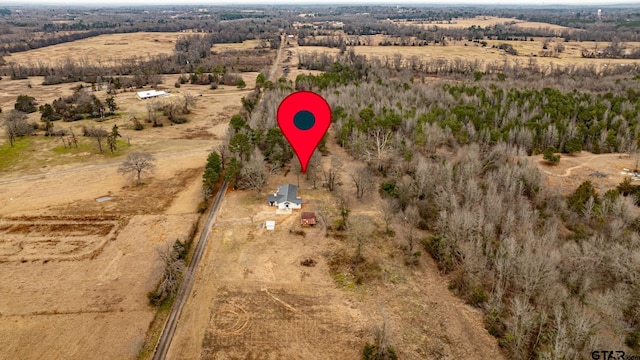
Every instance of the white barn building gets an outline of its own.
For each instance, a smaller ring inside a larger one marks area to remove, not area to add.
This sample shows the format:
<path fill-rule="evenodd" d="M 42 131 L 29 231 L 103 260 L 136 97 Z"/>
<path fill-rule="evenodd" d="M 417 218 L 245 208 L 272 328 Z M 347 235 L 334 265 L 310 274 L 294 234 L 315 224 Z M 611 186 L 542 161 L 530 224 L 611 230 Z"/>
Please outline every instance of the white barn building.
<path fill-rule="evenodd" d="M 147 91 L 137 92 L 137 96 L 141 99 L 144 100 L 152 98 L 168 96 L 169 94 L 164 91 L 149 90 Z"/>

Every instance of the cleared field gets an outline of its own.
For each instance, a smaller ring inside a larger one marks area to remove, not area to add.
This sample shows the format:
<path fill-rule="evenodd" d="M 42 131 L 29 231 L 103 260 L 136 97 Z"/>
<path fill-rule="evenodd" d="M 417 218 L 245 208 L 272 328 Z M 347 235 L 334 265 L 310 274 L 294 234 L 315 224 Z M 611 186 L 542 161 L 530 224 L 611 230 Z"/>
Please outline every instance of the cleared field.
<path fill-rule="evenodd" d="M 585 180 L 590 180 L 598 191 L 602 194 L 608 190 L 614 188 L 626 178 L 632 175 L 622 173 L 624 169 L 634 169 L 636 161 L 635 157 L 630 157 L 626 154 L 594 154 L 584 151 L 574 155 L 561 154 L 561 159 L 559 164 L 555 165 L 549 165 L 548 162 L 542 159 L 542 155 L 531 156 L 530 159 L 536 163 L 542 172 L 546 174 L 549 184 L 558 188 L 565 194 L 572 192 Z M 633 207 L 633 209 L 640 211 L 637 207 Z M 634 185 L 639 182 L 634 180 Z M 598 176 L 594 176 L 599 172 Z"/>
<path fill-rule="evenodd" d="M 422 21 L 418 20 L 412 21 L 392 21 L 395 23 L 405 25 L 409 25 L 425 27 L 431 27 L 435 26 L 445 28 L 467 28 L 472 26 L 485 27 L 490 27 L 499 24 L 520 22 L 521 20 L 510 18 L 487 16 L 478 16 L 473 18 L 454 18 L 449 21 L 444 20 L 442 21 Z"/>
<path fill-rule="evenodd" d="M 112 162 L 114 156 L 98 154 L 96 141 L 81 136 L 83 126 L 94 126 L 108 130 L 117 125 L 122 135 L 122 150 L 114 155 L 117 159 L 130 151 L 150 151 L 154 153 L 165 153 L 198 149 L 202 150 L 213 147 L 226 133 L 226 125 L 230 117 L 241 109 L 240 98 L 248 94 L 255 85 L 256 73 L 242 73 L 243 78 L 247 85 L 247 89 L 239 89 L 234 86 L 220 86 L 215 90 L 211 90 L 209 86 L 185 84 L 178 90 L 172 85 L 178 81 L 179 75 L 170 75 L 162 76 L 163 82 L 159 88 L 171 91 L 171 97 L 149 100 L 157 105 L 162 105 L 165 101 L 175 100 L 179 101 L 184 93 L 195 95 L 196 103 L 191 109 L 191 114 L 187 115 L 188 122 L 180 125 L 170 124 L 165 120 L 166 126 L 155 128 L 144 122 L 148 115 L 147 106 L 149 102 L 140 100 L 134 92 L 119 92 L 114 96 L 117 106 L 116 115 L 99 122 L 90 119 L 73 122 L 56 121 L 53 126 L 57 129 L 73 129 L 76 134 L 80 136 L 80 149 L 64 149 L 60 139 L 37 136 L 26 139 L 30 144 L 18 156 L 21 160 L 12 164 L 7 168 L 0 155 L 0 182 L 4 176 L 14 176 L 50 172 L 52 168 L 86 162 L 97 164 Z M 12 109 L 18 95 L 25 94 L 35 97 L 38 106 L 53 101 L 59 97 L 72 95 L 75 87 L 82 83 L 75 83 L 43 86 L 41 77 L 35 77 L 25 80 L 11 80 L 7 78 L 0 80 L 0 86 L 4 90 L 0 95 L 0 109 Z M 145 127 L 144 131 L 134 131 L 132 120 L 134 116 L 144 123 Z M 40 123 L 40 112 L 29 114 L 29 122 Z M 103 101 L 109 96 L 105 90 L 92 92 Z M 7 141 L 3 130 L 0 134 L 0 147 Z"/>
<path fill-rule="evenodd" d="M 16 64 L 33 62 L 34 63 L 40 62 L 53 64 L 70 59 L 76 62 L 83 62 L 94 64 L 108 65 L 119 59 L 135 57 L 147 57 L 151 55 L 166 54 L 172 53 L 176 40 L 181 36 L 190 35 L 185 32 L 164 33 L 154 32 L 140 32 L 138 33 L 116 34 L 107 34 L 94 37 L 13 54 L 4 58 L 7 62 Z"/>
<path fill-rule="evenodd" d="M 6 261 L 63 260 L 76 260 L 86 258 L 99 253 L 109 240 L 114 240 L 119 226 L 117 219 L 101 218 L 73 218 L 61 219 L 54 217 L 26 217 L 13 219 L 0 219 L 0 236 L 3 240 L 0 244 L 0 262 Z"/>
<path fill-rule="evenodd" d="M 246 40 L 245 42 L 239 43 L 214 44 L 211 50 L 214 51 L 237 50 L 249 50 L 257 48 L 260 44 L 259 40 Z"/>
<path fill-rule="evenodd" d="M 554 48 L 557 44 L 563 43 L 565 51 L 559 54 L 559 57 L 545 57 L 539 56 L 542 50 L 543 42 L 542 38 L 537 38 L 533 41 L 507 41 L 487 40 L 489 47 L 484 47 L 479 44 L 466 41 L 456 41 L 450 42 L 445 46 L 358 46 L 354 47 L 356 54 L 363 55 L 370 57 L 386 58 L 391 61 L 396 54 L 401 54 L 405 61 L 414 56 L 422 60 L 453 60 L 457 59 L 467 61 L 477 60 L 481 66 L 494 62 L 504 63 L 505 60 L 513 63 L 518 62 L 523 66 L 533 59 L 540 66 L 549 66 L 554 65 L 569 66 L 573 65 L 578 66 L 592 65 L 598 68 L 602 66 L 609 66 L 615 64 L 630 64 L 640 62 L 639 60 L 617 59 L 590 59 L 581 57 L 582 48 L 593 50 L 597 47 L 601 49 L 609 45 L 608 43 L 580 42 L 561 42 L 560 40 L 552 41 L 550 47 Z M 317 46 L 305 46 L 298 49 L 299 53 L 323 52 L 336 55 L 340 50 Z M 517 56 L 509 55 L 499 49 L 490 46 L 502 44 L 511 44 L 518 52 Z M 640 43 L 629 43 L 628 46 L 633 47 L 640 46 Z"/>
<path fill-rule="evenodd" d="M 474 26 L 483 28 L 490 27 L 497 25 L 514 25 L 523 28 L 547 28 L 560 31 L 565 29 L 569 29 L 568 27 L 546 23 L 525 21 L 514 18 L 510 18 L 487 16 L 479 16 L 472 18 L 455 18 L 450 21 L 422 21 L 418 20 L 410 21 L 391 21 L 397 24 L 404 25 L 417 26 L 429 28 L 436 26 L 440 28 L 467 28 Z"/>
<path fill-rule="evenodd" d="M 196 210 L 201 199 L 201 173 L 207 156 L 225 134 L 229 118 L 240 109 L 240 98 L 250 92 L 226 85 L 212 91 L 208 86 L 184 84 L 180 89 L 172 88 L 179 75 L 162 77 L 176 100 L 184 91 L 196 95 L 196 103 L 191 109 L 187 123 L 172 126 L 164 119 L 165 126 L 154 128 L 145 122 L 148 102 L 137 99 L 135 92 L 121 92 L 115 95 L 118 115 L 101 122 L 86 120 L 69 123 L 56 121 L 55 128 L 72 129 L 81 137 L 79 149 L 64 148 L 60 140 L 36 136 L 24 140 L 25 146 L 17 149 L 13 161 L 0 169 L 0 292 L 0 358 L 15 359 L 63 358 L 68 359 L 120 359 L 135 358 L 145 340 L 147 330 L 156 310 L 148 306 L 147 293 L 155 288 L 162 269 L 158 251 L 189 235 L 199 215 Z M 60 96 L 71 95 L 74 84 L 42 86 L 40 77 L 16 81 L 1 79 L 0 106 L 5 110 L 13 108 L 16 96 L 23 94 L 34 96 L 39 104 L 49 103 Z M 143 177 L 144 184 L 139 187 L 117 172 L 118 165 L 129 151 L 150 151 L 157 157 L 155 173 Z M 116 123 L 123 135 L 117 154 L 99 154 L 94 139 L 82 137 L 82 126 L 94 126 L 109 130 Z M 133 131 L 130 121 L 134 115 L 146 125 L 143 131 Z M 256 73 L 243 74 L 249 89 L 254 86 Z M 29 114 L 30 121 L 39 122 L 40 113 Z M 96 91 L 95 95 L 103 100 L 108 96 L 105 91 Z M 113 197 L 110 201 L 96 202 L 102 196 Z M 7 141 L 2 131 L 0 145 Z"/>
<path fill-rule="evenodd" d="M 455 297 L 431 260 L 425 257 L 418 273 L 397 262 L 401 254 L 393 242 L 402 237 L 399 232 L 394 239 L 373 236 L 363 250 L 366 258 L 376 262 L 381 268 L 382 278 L 357 286 L 343 273 L 332 273 L 332 259 L 354 250 L 345 245 L 346 238 L 326 237 L 322 225 L 314 227 L 300 227 L 300 209 L 290 214 L 277 214 L 273 207 L 267 206 L 266 195 L 283 183 L 300 184 L 300 194 L 303 199 L 303 211 L 316 211 L 325 204 L 334 204 L 331 194 L 323 189 L 313 189 L 310 182 L 292 172 L 286 175 L 271 175 L 262 195 L 257 197 L 255 192 L 228 191 L 211 235 L 209 248 L 196 275 L 194 289 L 185 306 L 167 359 L 361 359 L 365 343 L 373 341 L 372 327 L 381 325 L 384 317 L 393 330 L 390 338 L 401 359 L 451 358 L 503 358 L 494 339 L 482 328 L 482 314 Z M 370 218 L 376 235 L 383 227 L 379 196 L 375 194 L 364 203 L 351 199 L 351 215 Z M 328 142 L 330 155 L 322 159 L 325 168 L 331 165 L 331 157 L 339 157 L 342 163 L 341 179 L 349 179 L 348 171 L 360 165 L 333 142 Z M 339 187 L 344 194 L 352 194 L 355 188 L 349 180 Z M 266 220 L 275 220 L 275 231 L 267 231 L 263 225 Z M 314 260 L 314 266 L 303 266 L 302 260 Z"/>
<path fill-rule="evenodd" d="M 556 30 L 558 34 L 562 30 L 568 29 L 572 29 L 571 28 L 564 26 L 559 25 L 540 22 L 522 21 L 517 21 L 514 25 L 514 26 L 524 28 L 536 29 L 541 28 L 545 29 L 546 28 L 553 30 Z"/>

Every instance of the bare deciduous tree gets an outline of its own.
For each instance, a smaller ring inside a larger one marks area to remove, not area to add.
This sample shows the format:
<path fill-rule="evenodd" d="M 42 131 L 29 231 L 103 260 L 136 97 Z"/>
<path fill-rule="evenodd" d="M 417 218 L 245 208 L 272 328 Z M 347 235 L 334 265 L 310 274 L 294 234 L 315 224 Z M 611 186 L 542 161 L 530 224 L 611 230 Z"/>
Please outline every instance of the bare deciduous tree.
<path fill-rule="evenodd" d="M 130 174 L 137 177 L 137 185 L 141 185 L 141 172 L 152 172 L 155 167 L 155 158 L 152 154 L 144 152 L 133 152 L 128 155 L 126 160 L 119 166 L 118 172 L 119 172 L 125 175 Z"/>
<path fill-rule="evenodd" d="M 377 127 L 374 129 L 369 131 L 369 137 L 373 140 L 370 143 L 370 149 L 365 150 L 368 156 L 368 158 L 375 157 L 376 161 L 376 167 L 381 170 L 383 161 L 390 146 L 390 141 L 392 133 L 390 129 L 385 129 L 381 127 Z M 373 152 L 373 156 L 371 156 L 371 152 Z"/>
<path fill-rule="evenodd" d="M 405 237 L 407 242 L 408 250 L 408 254 L 413 254 L 413 249 L 415 241 L 415 230 L 420 220 L 420 216 L 419 211 L 416 205 L 411 204 L 403 211 L 402 215 L 402 219 L 405 225 L 406 231 Z"/>
<path fill-rule="evenodd" d="M 74 132 L 72 127 L 70 127 L 69 130 L 70 135 L 69 136 L 67 140 L 67 141 L 70 147 L 72 143 L 73 144 L 74 144 L 77 149 L 78 147 L 78 140 Z"/>
<path fill-rule="evenodd" d="M 90 127 L 92 128 L 85 129 L 85 135 L 89 137 L 93 137 L 96 140 L 100 153 L 103 153 L 103 141 L 109 136 L 109 132 L 104 129 L 100 128 Z"/>
<path fill-rule="evenodd" d="M 364 261 L 363 253 L 364 247 L 366 243 L 371 237 L 372 229 L 373 227 L 370 219 L 365 215 L 358 214 L 348 219 L 348 226 L 349 232 L 352 238 L 356 243 L 355 253 L 353 258 L 354 266 L 357 266 Z"/>
<path fill-rule="evenodd" d="M 315 190 L 316 186 L 316 181 L 318 177 L 321 166 L 321 156 L 317 148 L 312 155 L 307 167 L 306 178 L 307 180 L 312 181 L 312 186 Z"/>
<path fill-rule="evenodd" d="M 388 235 L 390 232 L 390 225 L 399 208 L 397 200 L 392 198 L 382 199 L 382 206 L 381 206 L 383 217 L 385 224 L 385 231 Z"/>
<path fill-rule="evenodd" d="M 369 167 L 361 167 L 351 174 L 352 180 L 356 188 L 356 198 L 362 201 L 367 194 L 372 190 L 375 184 L 375 176 L 372 171 Z"/>
<path fill-rule="evenodd" d="M 348 198 L 343 194 L 343 195 L 338 197 L 338 208 L 341 218 L 341 222 L 338 227 L 338 230 L 346 230 L 348 226 L 348 217 L 351 211 L 351 207 Z"/>
<path fill-rule="evenodd" d="M 374 336 L 375 356 L 376 359 L 386 360 L 393 359 L 397 359 L 397 356 L 391 342 L 392 328 L 389 323 L 387 318 L 386 313 L 383 308 L 383 315 L 382 322 L 380 326 L 374 324 L 372 331 Z"/>
<path fill-rule="evenodd" d="M 331 164 L 329 168 L 323 172 L 324 178 L 324 185 L 328 191 L 333 191 L 338 184 L 340 180 L 340 176 L 339 172 L 341 167 L 341 162 L 335 157 L 331 159 Z"/>
<path fill-rule="evenodd" d="M 193 94 L 192 94 L 188 92 L 184 92 L 182 98 L 183 107 L 182 111 L 185 115 L 190 113 L 190 111 L 189 107 L 194 106 L 196 102 L 196 99 Z"/>
<path fill-rule="evenodd" d="M 244 164 L 240 173 L 240 180 L 238 183 L 239 188 L 256 190 L 258 197 L 267 182 L 267 174 L 262 155 L 259 151 L 256 150 L 251 160 Z"/>
<path fill-rule="evenodd" d="M 177 115 L 183 108 L 178 102 L 178 100 L 174 97 L 168 97 L 163 103 L 161 107 L 162 110 L 164 115 L 168 117 L 168 118 L 172 123 L 175 120 Z"/>
<path fill-rule="evenodd" d="M 148 122 L 153 124 L 154 128 L 155 127 L 159 126 L 158 119 L 156 112 L 158 108 L 158 105 L 156 101 L 152 99 L 148 100 L 147 99 L 146 107 L 148 115 Z"/>
<path fill-rule="evenodd" d="M 153 301 L 158 304 L 160 304 L 166 299 L 176 295 L 180 285 L 184 271 L 186 268 L 184 260 L 180 258 L 180 254 L 174 246 L 169 245 L 159 251 L 159 257 L 163 264 L 163 272 L 162 277 L 155 292 Z"/>
<path fill-rule="evenodd" d="M 4 116 L 2 126 L 5 130 L 11 147 L 13 147 L 16 138 L 28 135 L 33 131 L 33 127 L 27 122 L 27 118 L 25 113 L 15 110 L 9 110 Z"/>
<path fill-rule="evenodd" d="M 527 359 L 527 347 L 531 339 L 531 333 L 535 324 L 535 314 L 530 304 L 521 297 L 517 297 L 511 301 L 511 315 L 506 321 L 510 329 L 508 338 L 509 340 L 505 342 L 505 345 L 515 359 Z"/>
<path fill-rule="evenodd" d="M 319 205 L 316 211 L 318 216 L 320 219 L 323 225 L 325 233 L 325 237 L 326 236 L 328 235 L 329 223 L 331 211 L 331 206 L 324 202 Z"/>

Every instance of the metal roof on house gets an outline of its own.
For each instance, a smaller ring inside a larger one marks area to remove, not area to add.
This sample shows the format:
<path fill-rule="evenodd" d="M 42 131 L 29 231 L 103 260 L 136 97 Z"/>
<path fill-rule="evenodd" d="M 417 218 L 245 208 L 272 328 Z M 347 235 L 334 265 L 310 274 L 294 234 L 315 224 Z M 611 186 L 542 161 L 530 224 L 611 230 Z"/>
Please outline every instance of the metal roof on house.
<path fill-rule="evenodd" d="M 276 194 L 268 196 L 268 202 L 274 202 L 281 203 L 287 201 L 298 205 L 302 204 L 302 200 L 297 196 L 298 188 L 297 186 L 290 184 L 286 184 L 279 187 Z"/>

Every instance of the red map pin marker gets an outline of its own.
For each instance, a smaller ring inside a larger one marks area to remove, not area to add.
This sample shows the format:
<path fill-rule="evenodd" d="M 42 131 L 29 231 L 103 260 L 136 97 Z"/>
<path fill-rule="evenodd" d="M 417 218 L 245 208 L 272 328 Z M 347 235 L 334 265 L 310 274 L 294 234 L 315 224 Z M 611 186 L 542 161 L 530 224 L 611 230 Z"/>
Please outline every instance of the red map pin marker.
<path fill-rule="evenodd" d="M 329 128 L 331 121 L 331 110 L 329 105 L 323 97 L 315 93 L 308 91 L 301 91 L 290 94 L 280 104 L 277 111 L 277 121 L 280 128 L 286 138 L 294 150 L 300 162 L 302 171 L 305 174 L 308 163 L 315 149 Z"/>

